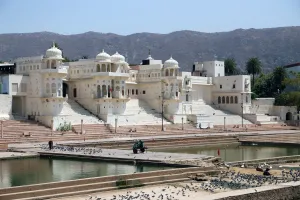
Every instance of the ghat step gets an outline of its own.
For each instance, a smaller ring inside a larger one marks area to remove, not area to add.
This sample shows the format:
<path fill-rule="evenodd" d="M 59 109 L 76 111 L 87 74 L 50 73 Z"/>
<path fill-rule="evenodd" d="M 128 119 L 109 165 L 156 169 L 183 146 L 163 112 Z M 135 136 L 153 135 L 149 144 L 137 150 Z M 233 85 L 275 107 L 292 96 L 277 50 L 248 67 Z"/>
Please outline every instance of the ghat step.
<path fill-rule="evenodd" d="M 201 172 L 199 168 L 188 168 L 190 169 L 166 170 L 158 171 L 158 173 L 154 172 L 150 172 L 131 175 L 124 175 L 105 177 L 92 178 L 88 179 L 83 179 L 72 181 L 62 182 L 43 184 L 28 186 L 24 186 L 12 188 L 5 188 L 0 190 L 0 200 L 25 200 L 38 199 L 55 198 L 65 196 L 84 194 L 108 190 L 117 189 L 124 187 L 130 187 L 170 182 L 181 181 L 187 180 L 189 175 L 200 173 L 217 173 L 217 170 L 211 170 L 211 168 L 206 170 L 202 168 Z M 119 181 L 121 177 L 122 179 L 127 181 Z"/>

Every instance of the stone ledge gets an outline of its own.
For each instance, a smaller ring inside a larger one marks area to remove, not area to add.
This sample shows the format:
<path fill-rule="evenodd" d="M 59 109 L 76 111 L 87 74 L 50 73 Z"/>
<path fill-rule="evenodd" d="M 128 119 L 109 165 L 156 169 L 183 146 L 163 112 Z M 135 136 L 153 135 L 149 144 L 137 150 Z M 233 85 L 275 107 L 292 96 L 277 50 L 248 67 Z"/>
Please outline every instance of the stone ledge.
<path fill-rule="evenodd" d="M 246 189 L 242 190 L 238 190 L 227 192 L 212 195 L 206 198 L 206 200 L 283 200 L 283 199 L 287 200 L 291 200 L 299 198 L 300 194 L 300 181 L 296 182 L 285 183 L 278 185 L 274 185 L 264 186 L 257 188 Z"/>

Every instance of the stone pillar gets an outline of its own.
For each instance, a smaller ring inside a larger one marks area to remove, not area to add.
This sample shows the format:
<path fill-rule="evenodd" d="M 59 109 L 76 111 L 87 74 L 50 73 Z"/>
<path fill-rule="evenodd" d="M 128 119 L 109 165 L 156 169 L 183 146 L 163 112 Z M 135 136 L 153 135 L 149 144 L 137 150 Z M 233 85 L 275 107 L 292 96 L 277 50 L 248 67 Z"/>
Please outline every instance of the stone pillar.
<path fill-rule="evenodd" d="M 51 137 L 53 134 L 54 122 L 52 118 L 51 123 Z"/>
<path fill-rule="evenodd" d="M 83 119 L 81 119 L 81 134 L 83 134 Z"/>

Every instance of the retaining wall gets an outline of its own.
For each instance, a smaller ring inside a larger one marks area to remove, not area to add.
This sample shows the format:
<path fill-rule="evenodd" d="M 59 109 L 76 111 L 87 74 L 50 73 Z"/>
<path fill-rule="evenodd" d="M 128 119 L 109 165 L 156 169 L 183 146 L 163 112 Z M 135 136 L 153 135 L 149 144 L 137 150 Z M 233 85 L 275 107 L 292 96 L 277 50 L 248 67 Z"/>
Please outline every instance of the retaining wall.
<path fill-rule="evenodd" d="M 258 191 L 256 192 L 254 188 L 241 191 L 235 191 L 236 194 L 233 194 L 233 192 L 228 192 L 221 194 L 217 195 L 213 198 L 210 199 L 223 200 L 296 200 L 300 199 L 300 182 L 292 182 L 284 185 L 272 186 L 268 186 L 255 189 Z M 224 196 L 222 197 L 215 197 L 217 196 Z"/>

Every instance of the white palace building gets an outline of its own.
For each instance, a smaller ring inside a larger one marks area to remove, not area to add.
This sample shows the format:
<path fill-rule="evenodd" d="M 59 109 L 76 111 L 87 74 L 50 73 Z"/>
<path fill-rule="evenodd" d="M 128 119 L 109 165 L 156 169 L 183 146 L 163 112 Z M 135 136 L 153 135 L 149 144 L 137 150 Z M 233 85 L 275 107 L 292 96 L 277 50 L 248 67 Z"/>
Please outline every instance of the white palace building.
<path fill-rule="evenodd" d="M 82 59 L 75 62 L 63 63 L 62 51 L 54 46 L 47 50 L 44 56 L 18 58 L 15 62 L 16 68 L 14 74 L 1 75 L 1 96 L 0 118 L 22 117 L 31 118 L 55 129 L 63 123 L 80 124 L 82 119 L 84 124 L 107 123 L 113 126 L 128 125 L 158 125 L 162 123 L 162 113 L 164 124 L 177 123 L 186 123 L 191 122 L 201 128 L 213 127 L 214 125 L 233 124 L 250 124 L 277 123 L 295 115 L 295 107 L 276 107 L 269 103 L 268 99 L 257 101 L 254 105 L 251 101 L 251 94 L 250 75 L 224 76 L 224 61 L 210 61 L 194 63 L 192 72 L 181 72 L 179 63 L 172 57 L 164 62 L 153 59 L 150 55 L 138 66 L 129 66 L 124 57 L 117 52 L 113 56 L 102 51 L 93 59 Z"/>

